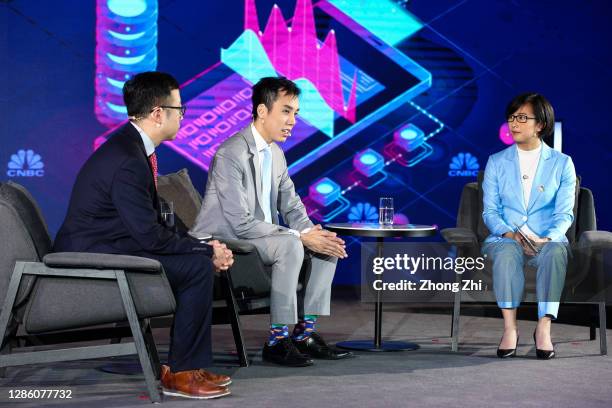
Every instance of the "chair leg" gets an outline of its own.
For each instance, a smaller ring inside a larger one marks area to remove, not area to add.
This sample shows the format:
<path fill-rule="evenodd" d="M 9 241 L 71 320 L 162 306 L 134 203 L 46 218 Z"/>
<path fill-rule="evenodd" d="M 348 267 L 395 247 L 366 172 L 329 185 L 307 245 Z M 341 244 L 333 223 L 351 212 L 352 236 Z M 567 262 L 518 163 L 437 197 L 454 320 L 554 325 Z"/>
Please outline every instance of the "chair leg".
<path fill-rule="evenodd" d="M 24 263 L 17 262 L 10 280 L 2 309 L 0 313 L 0 347 L 2 351 L 0 354 L 0 377 L 4 377 L 6 373 L 6 366 L 5 361 L 2 355 L 10 354 L 11 350 L 11 340 L 6 335 L 11 319 L 13 309 L 25 267 Z"/>
<path fill-rule="evenodd" d="M 12 349 L 13 345 L 11 341 L 7 341 L 4 345 L 0 351 L 0 355 L 6 355 L 11 354 Z M 6 372 L 7 368 L 8 367 L 4 366 L 0 368 L 0 378 L 5 378 L 6 376 Z"/>
<path fill-rule="evenodd" d="M 606 328 L 607 324 L 606 311 L 606 302 L 599 302 L 599 320 L 600 342 L 600 351 L 601 355 L 607 355 L 607 349 Z"/>
<path fill-rule="evenodd" d="M 229 314 L 233 335 L 240 364 L 243 367 L 248 367 L 249 365 L 248 355 L 244 343 L 238 309 L 233 291 L 233 287 L 231 278 L 230 269 L 225 272 L 221 272 L 221 280 L 222 289 L 224 293 Z"/>
<path fill-rule="evenodd" d="M 589 338 L 591 341 L 596 339 L 596 324 L 593 322 L 590 323 L 589 332 Z"/>
<path fill-rule="evenodd" d="M 134 342 L 143 371 L 150 398 L 152 402 L 161 402 L 161 397 L 157 385 L 156 377 L 152 367 L 151 358 L 147 349 L 146 345 L 131 294 L 128 282 L 124 271 L 118 270 L 116 273 L 118 285 L 126 314 L 131 329 Z"/>
<path fill-rule="evenodd" d="M 596 339 L 596 331 L 598 323 L 598 304 L 591 304 L 587 305 L 589 312 L 589 340 L 592 340 L 591 341 Z"/>
<path fill-rule="evenodd" d="M 159 359 L 159 355 L 154 340 L 149 319 L 144 319 L 144 338 L 151 361 L 152 366 L 156 379 L 160 381 L 161 371 L 161 364 Z"/>
<path fill-rule="evenodd" d="M 110 344 L 117 344 L 121 343 L 122 339 L 122 337 L 115 337 L 110 340 Z M 127 324 L 122 322 L 119 322 L 114 324 L 114 327 L 123 327 L 127 326 Z"/>
<path fill-rule="evenodd" d="M 456 291 L 454 297 L 453 316 L 452 320 L 451 331 L 451 350 L 454 352 L 458 352 L 458 343 L 460 327 L 460 319 L 461 297 L 461 291 Z"/>

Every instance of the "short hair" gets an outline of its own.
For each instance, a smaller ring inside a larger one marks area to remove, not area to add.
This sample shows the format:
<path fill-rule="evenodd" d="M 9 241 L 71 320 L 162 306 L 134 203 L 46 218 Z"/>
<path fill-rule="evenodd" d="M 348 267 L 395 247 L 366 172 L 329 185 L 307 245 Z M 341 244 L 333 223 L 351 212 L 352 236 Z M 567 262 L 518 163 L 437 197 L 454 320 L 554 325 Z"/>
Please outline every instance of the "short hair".
<path fill-rule="evenodd" d="M 161 72 L 151 71 L 137 74 L 127 81 L 125 83 L 123 87 L 123 97 L 127 112 L 129 117 L 140 117 L 148 115 L 155 107 L 164 104 L 170 96 L 172 90 L 179 89 L 179 85 L 176 79 L 169 74 Z"/>
<path fill-rule="evenodd" d="M 252 87 L 252 114 L 254 119 L 258 118 L 257 107 L 262 103 L 266 106 L 268 110 L 271 110 L 274 103 L 278 98 L 280 92 L 284 92 L 288 95 L 299 96 L 301 91 L 295 83 L 285 77 L 263 77 Z"/>
<path fill-rule="evenodd" d="M 541 94 L 533 93 L 524 93 L 514 98 L 506 107 L 506 118 L 508 118 L 522 106 L 526 104 L 530 104 L 533 110 L 536 122 L 543 126 L 542 130 L 538 135 L 540 139 L 547 137 L 553 134 L 555 121 L 553 108 L 549 101 Z"/>

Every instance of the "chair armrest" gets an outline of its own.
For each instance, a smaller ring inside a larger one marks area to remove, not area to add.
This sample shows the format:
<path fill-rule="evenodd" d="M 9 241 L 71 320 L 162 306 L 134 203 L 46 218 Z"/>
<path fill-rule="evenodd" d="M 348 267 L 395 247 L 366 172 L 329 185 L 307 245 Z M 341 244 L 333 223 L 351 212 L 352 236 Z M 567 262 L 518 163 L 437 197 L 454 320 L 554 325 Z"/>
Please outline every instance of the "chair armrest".
<path fill-rule="evenodd" d="M 227 248 L 231 250 L 235 253 L 247 254 L 256 251 L 256 247 L 252 244 L 247 241 L 243 240 L 233 239 L 220 239 L 220 241 L 226 244 Z"/>
<path fill-rule="evenodd" d="M 472 230 L 465 228 L 447 228 L 440 231 L 441 234 L 446 241 L 452 245 L 463 246 L 473 245 L 476 246 L 478 245 L 478 240 L 476 234 Z"/>
<path fill-rule="evenodd" d="M 140 272 L 161 272 L 162 268 L 160 262 L 156 260 L 147 258 L 127 255 L 121 255 L 97 253 L 71 252 L 58 252 L 56 253 L 50 253 L 44 256 L 43 262 L 47 267 L 64 268 L 79 268 L 102 269 L 119 269 Z"/>
<path fill-rule="evenodd" d="M 579 247 L 583 249 L 612 249 L 612 232 L 606 231 L 586 231 L 581 234 L 579 241 Z"/>

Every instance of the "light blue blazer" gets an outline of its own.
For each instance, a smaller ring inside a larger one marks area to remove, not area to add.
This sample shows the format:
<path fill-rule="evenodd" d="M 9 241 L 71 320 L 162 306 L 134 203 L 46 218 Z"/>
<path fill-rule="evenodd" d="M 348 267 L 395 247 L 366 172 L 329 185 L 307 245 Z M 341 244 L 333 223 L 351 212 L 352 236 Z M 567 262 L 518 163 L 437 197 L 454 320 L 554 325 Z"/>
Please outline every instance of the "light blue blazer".
<path fill-rule="evenodd" d="M 499 240 L 504 233 L 516 230 L 515 225 L 521 226 L 525 224 L 540 237 L 547 237 L 556 242 L 568 242 L 565 234 L 573 222 L 573 210 L 575 199 L 576 176 L 574 166 L 570 157 L 552 149 L 542 142 L 542 151 L 536 172 L 527 208 L 525 209 L 517 147 L 513 145 L 497 153 L 490 156 L 486 166 L 483 184 L 483 219 L 491 234 L 486 238 L 485 242 L 493 242 Z"/>

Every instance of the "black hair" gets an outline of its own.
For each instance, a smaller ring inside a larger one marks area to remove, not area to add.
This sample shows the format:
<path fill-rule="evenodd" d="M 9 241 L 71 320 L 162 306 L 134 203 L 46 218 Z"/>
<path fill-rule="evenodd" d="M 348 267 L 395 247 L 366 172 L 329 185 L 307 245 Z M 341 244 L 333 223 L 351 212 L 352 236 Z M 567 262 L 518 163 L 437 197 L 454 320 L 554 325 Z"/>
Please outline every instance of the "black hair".
<path fill-rule="evenodd" d="M 553 108 L 549 101 L 541 94 L 533 93 L 525 93 L 516 97 L 507 105 L 505 114 L 507 119 L 508 118 L 515 113 L 520 107 L 526 104 L 530 104 L 533 110 L 536 122 L 537 123 L 542 125 L 542 130 L 538 135 L 540 139 L 547 137 L 553 134 L 555 121 Z"/>
<path fill-rule="evenodd" d="M 137 118 L 148 115 L 156 106 L 163 105 L 169 98 L 172 90 L 179 89 L 179 85 L 176 79 L 169 74 L 161 72 L 150 71 L 137 74 L 127 81 L 125 83 L 123 87 L 123 97 L 125 105 L 127 109 L 128 116 Z"/>
<path fill-rule="evenodd" d="M 267 108 L 270 111 L 280 92 L 284 92 L 288 95 L 299 97 L 301 91 L 294 82 L 284 77 L 263 77 L 252 87 L 252 114 L 254 119 L 258 118 L 257 109 L 258 106 L 263 103 Z"/>

